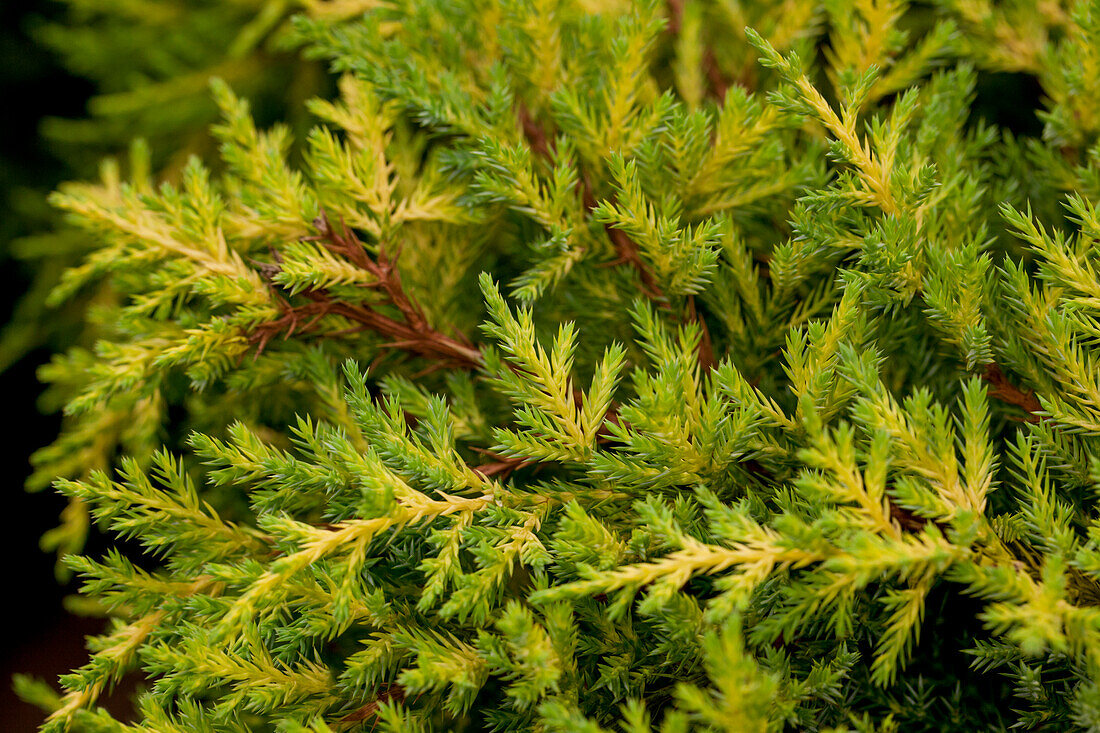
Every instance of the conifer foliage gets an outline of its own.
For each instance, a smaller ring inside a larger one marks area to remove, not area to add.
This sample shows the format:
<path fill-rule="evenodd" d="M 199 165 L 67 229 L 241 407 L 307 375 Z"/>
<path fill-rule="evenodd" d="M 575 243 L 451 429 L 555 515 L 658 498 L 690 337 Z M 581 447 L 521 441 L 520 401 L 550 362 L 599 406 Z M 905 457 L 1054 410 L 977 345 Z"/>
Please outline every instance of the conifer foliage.
<path fill-rule="evenodd" d="M 340 79 L 337 98 L 309 102 L 317 126 L 299 141 L 282 125 L 263 130 L 228 82 L 213 83 L 220 161 L 192 160 L 172 186 L 107 165 L 102 182 L 66 185 L 53 200 L 98 246 L 54 291 L 55 303 L 108 282 L 95 307 L 104 332 L 95 347 L 60 355 L 44 374 L 71 394 L 66 431 L 37 457 L 39 473 L 71 499 L 59 536 L 77 543 L 90 519 L 132 549 L 63 559 L 114 626 L 90 643 L 90 662 L 61 679 L 62 692 L 21 677 L 21 693 L 52 710 L 44 731 L 674 731 L 1100 729 L 1100 3 L 846 0 L 735 3 L 704 0 L 402 0 L 357 4 L 353 14 L 313 1 L 289 31 L 304 57 L 323 60 Z M 998 127 L 973 111 L 1006 72 L 1039 82 L 1041 138 Z M 127 674 L 144 679 L 135 719 L 118 721 L 97 703 Z M 281 17 L 290 4 L 269 2 L 256 12 Z"/>

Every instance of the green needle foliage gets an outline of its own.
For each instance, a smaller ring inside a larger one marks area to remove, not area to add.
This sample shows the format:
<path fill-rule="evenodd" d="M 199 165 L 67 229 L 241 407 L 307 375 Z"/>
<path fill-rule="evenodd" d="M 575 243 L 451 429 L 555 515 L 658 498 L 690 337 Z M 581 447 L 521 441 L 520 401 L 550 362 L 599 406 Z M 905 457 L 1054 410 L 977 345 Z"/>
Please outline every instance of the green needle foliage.
<path fill-rule="evenodd" d="M 173 184 L 107 166 L 102 182 L 66 185 L 52 201 L 98 244 L 53 293 L 55 303 L 108 284 L 93 310 L 99 342 L 58 357 L 43 375 L 70 392 L 65 432 L 37 457 L 39 480 L 53 480 L 72 504 L 53 541 L 78 545 L 88 518 L 127 541 L 127 551 L 64 559 L 114 625 L 90 643 L 90 662 L 62 679 L 63 693 L 21 677 L 21 693 L 52 711 L 44 731 L 467 731 L 1100 730 L 1100 3 L 806 1 L 400 0 L 333 22 L 337 1 L 296 17 L 287 39 L 340 75 L 338 98 L 308 103 L 317 126 L 297 141 L 288 126 L 259 126 L 230 80 L 213 83 L 221 161 L 213 168 L 192 157 Z M 1040 139 L 982 120 L 975 97 L 1008 72 L 1033 77 L 1043 90 Z M 135 717 L 116 720 L 98 703 L 127 674 L 143 680 Z M 290 3 L 237 3 L 260 28 Z"/>

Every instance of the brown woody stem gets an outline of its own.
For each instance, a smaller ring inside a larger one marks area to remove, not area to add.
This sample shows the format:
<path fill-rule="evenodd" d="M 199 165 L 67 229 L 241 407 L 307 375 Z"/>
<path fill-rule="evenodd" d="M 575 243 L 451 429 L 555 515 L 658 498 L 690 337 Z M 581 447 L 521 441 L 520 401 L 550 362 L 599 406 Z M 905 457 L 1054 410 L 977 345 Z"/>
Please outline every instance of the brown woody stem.
<path fill-rule="evenodd" d="M 981 375 L 984 381 L 989 385 L 988 394 L 1000 401 L 1019 407 L 1029 414 L 1024 419 L 1029 422 L 1039 422 L 1040 418 L 1036 413 L 1042 410 L 1042 405 L 1032 390 L 1023 390 L 1011 383 L 1005 375 L 998 364 L 992 362 Z"/>
<path fill-rule="evenodd" d="M 391 700 L 399 702 L 405 700 L 404 688 L 397 684 L 392 684 L 385 687 L 374 700 L 364 705 L 358 709 L 341 718 L 341 722 L 348 723 L 360 722 L 366 720 L 375 716 L 380 705 Z"/>
<path fill-rule="evenodd" d="M 323 317 L 329 315 L 339 316 L 357 325 L 338 333 L 369 331 L 389 339 L 387 346 L 401 349 L 446 365 L 475 369 L 483 364 L 481 351 L 465 340 L 448 336 L 434 329 L 429 323 L 421 307 L 404 290 L 395 262 L 382 248 L 375 259 L 369 255 L 353 232 L 345 227 L 336 232 L 323 215 L 315 223 L 320 234 L 312 239 L 320 241 L 331 251 L 342 256 L 374 278 L 370 286 L 384 295 L 384 304 L 397 310 L 397 318 L 385 314 L 372 305 L 356 305 L 334 300 L 324 289 L 306 290 L 300 294 L 311 302 L 297 305 L 280 296 L 282 314 L 279 318 L 257 325 L 248 335 L 260 354 L 274 336 L 281 334 L 286 338 L 295 332 L 313 331 Z M 269 280 L 278 270 L 278 265 L 264 265 L 263 270 Z"/>

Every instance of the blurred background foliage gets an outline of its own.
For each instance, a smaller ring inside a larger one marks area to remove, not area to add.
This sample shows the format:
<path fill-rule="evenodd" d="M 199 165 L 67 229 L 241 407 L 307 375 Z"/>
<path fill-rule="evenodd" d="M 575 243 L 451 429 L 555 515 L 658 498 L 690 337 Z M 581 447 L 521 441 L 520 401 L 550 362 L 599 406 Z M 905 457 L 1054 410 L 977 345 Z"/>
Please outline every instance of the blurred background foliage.
<path fill-rule="evenodd" d="M 33 288 L 36 277 L 42 289 L 58 276 L 60 260 L 51 273 L 41 272 L 43 262 L 20 258 L 21 248 L 33 241 L 32 233 L 52 229 L 57 218 L 46 203 L 46 194 L 60 182 L 78 173 L 38 132 L 43 117 L 77 118 L 83 115 L 94 84 L 64 71 L 56 56 L 33 39 L 32 28 L 61 18 L 64 8 L 60 3 L 8 0 L 0 5 L 0 86 L 7 101 L 0 126 L 0 323 L 14 324 L 3 331 L 3 404 L 16 431 L 10 431 L 2 443 L 6 474 L 4 506 L 7 516 L 15 518 L 0 535 L 0 548 L 5 557 L 18 559 L 10 570 L 19 601 L 8 605 L 12 626 L 21 633 L 3 635 L 0 644 L 0 718 L 6 731 L 33 731 L 43 716 L 35 709 L 17 701 L 9 683 L 13 673 L 27 668 L 54 675 L 82 659 L 82 635 L 98 630 L 98 622 L 67 618 L 60 603 L 66 590 L 53 579 L 53 558 L 37 549 L 40 534 L 55 523 L 66 502 L 49 491 L 29 496 L 21 487 L 30 472 L 29 454 L 54 438 L 61 422 L 56 416 L 41 413 L 36 404 L 40 389 L 35 369 L 49 358 L 49 348 L 58 348 L 75 335 L 78 322 L 74 319 L 66 329 L 53 317 L 38 331 L 34 319 L 41 316 L 45 290 Z"/>
<path fill-rule="evenodd" d="M 52 173 L 36 179 L 26 165 L 4 162 L 11 215 L 3 237 L 4 255 L 24 263 L 32 282 L 0 336 L 0 371 L 41 345 L 53 350 L 93 336 L 85 331 L 81 315 L 87 310 L 87 299 L 68 304 L 63 312 L 47 310 L 44 303 L 60 272 L 87 250 L 88 243 L 46 206 L 45 197 L 61 178 L 91 178 L 106 157 L 130 158 L 133 140 L 141 140 L 138 164 L 149 167 L 157 180 L 172 181 L 193 154 L 212 162 L 215 150 L 207 129 L 217 114 L 207 86 L 212 77 L 224 78 L 243 96 L 252 100 L 259 122 L 280 120 L 298 130 L 306 125 L 304 100 L 329 93 L 329 83 L 320 65 L 298 62 L 285 40 L 288 17 L 314 5 L 308 0 L 168 0 L 63 0 L 7 6 L 4 11 L 20 17 L 9 25 L 5 53 L 20 54 L 21 47 L 50 67 L 67 71 L 70 84 L 83 79 L 86 94 L 69 95 L 69 107 L 42 108 L 36 136 L 33 120 L 21 138 L 24 143 L 35 140 L 54 161 Z M 49 84 L 35 84 L 42 74 L 18 57 L 4 68 L 21 69 L 34 93 L 53 97 Z M 323 3 L 325 15 L 356 14 L 374 3 L 354 0 L 342 3 Z"/>
<path fill-rule="evenodd" d="M 74 345 L 95 343 L 97 331 L 86 317 L 92 304 L 112 297 L 107 287 L 90 291 L 56 309 L 46 299 L 65 269 L 80 259 L 93 245 L 48 205 L 47 197 L 62 181 L 95 177 L 104 160 L 119 160 L 124 170 L 140 165 L 158 180 L 173 181 L 191 155 L 213 163 L 216 151 L 207 130 L 218 113 L 207 84 L 213 75 L 227 80 L 242 95 L 252 99 L 258 120 L 266 124 L 278 119 L 300 131 L 306 124 L 304 99 L 331 94 L 333 87 L 321 65 L 299 62 L 283 40 L 289 16 L 304 11 L 339 19 L 360 13 L 375 4 L 370 1 L 263 0 L 5 0 L 0 5 L 0 83 L 6 102 L 0 121 L 0 276 L 3 286 L 0 313 L 0 369 L 8 415 L 17 428 L 2 442 L 7 473 L 4 508 L 18 519 L 0 534 L 6 557 L 19 559 L 14 570 L 20 601 L 13 605 L 15 633 L 0 640 L 0 720 L 5 731 L 35 730 L 42 715 L 16 700 L 9 686 L 12 672 L 30 672 L 51 679 L 83 659 L 83 636 L 99 631 L 100 620 L 76 618 L 63 612 L 62 598 L 74 589 L 53 579 L 54 558 L 40 547 L 64 551 L 63 540 L 48 534 L 67 504 L 50 491 L 27 495 L 21 488 L 32 474 L 28 457 L 56 437 L 63 421 L 56 413 L 65 398 L 63 385 L 44 391 L 36 373 L 52 356 Z M 48 482 L 38 481 L 30 488 L 43 489 Z"/>

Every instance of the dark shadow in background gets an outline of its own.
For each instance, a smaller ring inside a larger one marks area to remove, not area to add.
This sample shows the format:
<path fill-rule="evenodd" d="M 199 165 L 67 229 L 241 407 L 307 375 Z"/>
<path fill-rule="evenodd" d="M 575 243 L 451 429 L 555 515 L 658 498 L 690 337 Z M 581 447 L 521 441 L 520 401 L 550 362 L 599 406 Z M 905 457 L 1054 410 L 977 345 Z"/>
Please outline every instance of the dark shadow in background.
<path fill-rule="evenodd" d="M 41 389 L 35 375 L 36 368 L 50 357 L 46 352 L 35 352 L 0 375 L 0 413 L 5 427 L 0 434 L 0 559 L 4 559 L 1 597 L 5 614 L 4 633 L 0 635 L 0 729 L 8 733 L 34 732 L 44 716 L 40 711 L 17 700 L 11 689 L 11 675 L 16 672 L 29 673 L 56 684 L 56 676 L 84 663 L 83 636 L 100 631 L 101 621 L 71 618 L 62 610 L 61 599 L 74 588 L 62 588 L 54 578 L 53 558 L 38 550 L 38 539 L 44 531 L 55 525 L 65 501 L 49 491 L 28 495 L 22 486 L 30 471 L 28 457 L 36 449 L 52 441 L 59 428 L 57 416 L 41 416 L 35 404 Z M 65 73 L 46 49 L 37 48 L 26 31 L 34 17 L 57 17 L 64 7 L 40 0 L 1 0 L 0 5 L 0 167 L 0 323 L 7 323 L 14 304 L 29 284 L 29 273 L 7 253 L 10 240 L 30 233 L 35 224 L 13 209 L 13 197 L 47 192 L 73 173 L 53 155 L 38 134 L 39 120 L 45 116 L 82 117 L 92 86 Z"/>
<path fill-rule="evenodd" d="M 1041 137 L 1043 126 L 1036 112 L 1044 108 L 1042 89 L 1037 79 L 1029 74 L 1000 72 L 996 73 L 981 73 L 977 79 L 974 101 L 971 108 L 971 120 L 981 119 L 987 123 L 1009 130 L 1018 137 Z"/>

